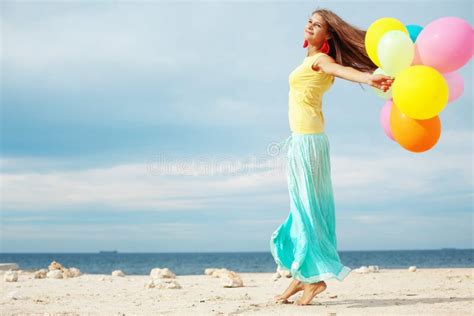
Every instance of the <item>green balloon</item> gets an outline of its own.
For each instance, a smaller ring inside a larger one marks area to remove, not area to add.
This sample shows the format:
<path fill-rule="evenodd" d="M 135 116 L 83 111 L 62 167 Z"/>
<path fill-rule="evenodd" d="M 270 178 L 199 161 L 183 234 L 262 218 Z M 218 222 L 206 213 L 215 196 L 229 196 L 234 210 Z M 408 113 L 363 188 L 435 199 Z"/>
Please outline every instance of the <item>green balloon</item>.
<path fill-rule="evenodd" d="M 380 62 L 380 66 L 389 76 L 395 77 L 403 70 L 407 68 L 412 64 L 415 52 L 414 44 L 410 37 L 405 32 L 394 30 L 385 33 L 380 40 L 377 47 L 377 52 Z"/>

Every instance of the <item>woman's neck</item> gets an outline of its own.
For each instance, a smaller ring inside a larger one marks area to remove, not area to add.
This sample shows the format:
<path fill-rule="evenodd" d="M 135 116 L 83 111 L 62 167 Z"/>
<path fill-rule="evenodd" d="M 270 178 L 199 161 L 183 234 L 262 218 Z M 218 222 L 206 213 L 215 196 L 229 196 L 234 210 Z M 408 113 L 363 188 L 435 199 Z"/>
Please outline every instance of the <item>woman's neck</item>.
<path fill-rule="evenodd" d="M 305 57 L 309 57 L 314 55 L 318 53 L 320 53 L 320 51 L 318 49 L 314 48 L 308 48 L 307 52 L 307 56 Z"/>

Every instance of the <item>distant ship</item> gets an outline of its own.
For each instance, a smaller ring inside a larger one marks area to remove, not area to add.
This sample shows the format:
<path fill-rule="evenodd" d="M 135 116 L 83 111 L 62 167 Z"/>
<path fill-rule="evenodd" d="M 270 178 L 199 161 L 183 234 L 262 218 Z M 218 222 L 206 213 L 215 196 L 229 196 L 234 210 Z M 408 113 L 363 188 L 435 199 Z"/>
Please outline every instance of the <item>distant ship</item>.
<path fill-rule="evenodd" d="M 456 250 L 456 248 L 441 248 L 441 250 Z"/>
<path fill-rule="evenodd" d="M 101 254 L 117 254 L 117 250 L 108 251 L 102 250 L 98 252 Z"/>

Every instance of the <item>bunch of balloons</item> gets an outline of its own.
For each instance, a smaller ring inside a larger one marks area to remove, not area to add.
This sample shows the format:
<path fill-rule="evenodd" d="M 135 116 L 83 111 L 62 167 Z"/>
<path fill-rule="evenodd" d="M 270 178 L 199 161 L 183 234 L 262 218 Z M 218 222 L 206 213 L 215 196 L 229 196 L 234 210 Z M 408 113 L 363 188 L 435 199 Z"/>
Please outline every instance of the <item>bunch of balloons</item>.
<path fill-rule="evenodd" d="M 378 67 L 373 73 L 394 77 L 394 81 L 389 90 L 385 92 L 376 88 L 372 88 L 378 96 L 387 100 L 380 113 L 381 125 L 386 135 L 407 150 L 418 153 L 429 150 L 437 143 L 441 133 L 441 125 L 439 114 L 449 102 L 456 100 L 464 91 L 464 81 L 457 71 L 470 60 L 474 52 L 474 31 L 470 24 L 464 20 L 456 17 L 444 17 L 434 20 L 424 28 L 418 25 L 406 25 L 394 18 L 386 17 L 377 20 L 371 24 L 366 33 L 365 40 L 365 46 L 369 57 Z"/>

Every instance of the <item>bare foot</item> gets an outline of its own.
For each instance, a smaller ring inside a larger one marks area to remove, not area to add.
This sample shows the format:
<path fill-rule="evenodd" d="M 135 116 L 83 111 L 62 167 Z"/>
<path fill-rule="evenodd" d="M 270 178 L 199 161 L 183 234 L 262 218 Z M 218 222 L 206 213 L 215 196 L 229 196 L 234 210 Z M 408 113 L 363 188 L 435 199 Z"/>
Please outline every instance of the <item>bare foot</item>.
<path fill-rule="evenodd" d="M 301 298 L 298 299 L 294 301 L 295 306 L 296 305 L 310 305 L 311 302 L 314 297 L 325 290 L 327 287 L 326 283 L 323 281 L 319 281 L 321 282 L 306 284 L 308 283 L 303 283 L 304 288 L 304 292 Z"/>
<path fill-rule="evenodd" d="M 303 287 L 303 283 L 299 280 L 293 279 L 293 280 L 283 294 L 275 296 L 274 298 L 275 302 L 282 303 L 288 303 L 287 299 L 291 296 L 300 291 L 304 289 Z"/>

